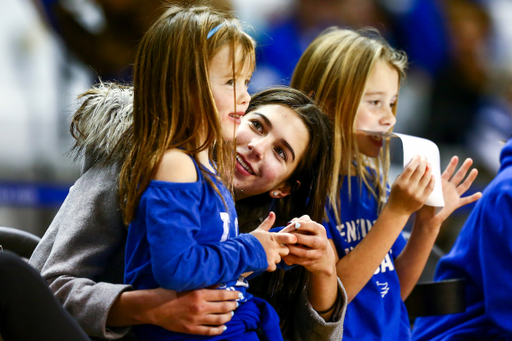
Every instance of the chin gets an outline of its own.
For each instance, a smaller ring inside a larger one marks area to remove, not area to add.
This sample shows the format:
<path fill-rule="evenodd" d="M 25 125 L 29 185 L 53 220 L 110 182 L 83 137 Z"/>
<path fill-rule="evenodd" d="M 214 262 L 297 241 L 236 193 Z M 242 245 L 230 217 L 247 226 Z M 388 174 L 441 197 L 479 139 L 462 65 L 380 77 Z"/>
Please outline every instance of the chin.
<path fill-rule="evenodd" d="M 223 130 L 223 137 L 224 141 L 231 142 L 233 142 L 237 132 L 237 128 L 236 126 L 234 130 L 232 125 L 229 127 L 224 127 Z"/>
<path fill-rule="evenodd" d="M 376 158 L 378 157 L 380 153 L 380 149 L 376 150 L 360 150 L 361 153 L 367 157 L 372 158 Z"/>

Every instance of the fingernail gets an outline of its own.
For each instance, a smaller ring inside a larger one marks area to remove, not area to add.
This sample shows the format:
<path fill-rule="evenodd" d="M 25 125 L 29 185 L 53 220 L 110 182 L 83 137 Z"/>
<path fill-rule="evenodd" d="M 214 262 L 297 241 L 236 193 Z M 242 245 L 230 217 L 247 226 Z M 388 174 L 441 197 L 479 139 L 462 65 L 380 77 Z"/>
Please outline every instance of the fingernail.
<path fill-rule="evenodd" d="M 239 302 L 236 302 L 236 307 L 237 309 L 240 305 Z"/>
<path fill-rule="evenodd" d="M 223 326 L 223 331 L 226 331 L 227 330 L 227 326 Z"/>
<path fill-rule="evenodd" d="M 231 311 L 232 316 L 234 316 L 234 311 Z"/>
<path fill-rule="evenodd" d="M 295 228 L 297 229 L 301 227 L 301 224 L 297 222 L 295 224 Z"/>
<path fill-rule="evenodd" d="M 239 299 L 243 299 L 244 297 L 242 293 L 239 293 L 238 296 Z"/>

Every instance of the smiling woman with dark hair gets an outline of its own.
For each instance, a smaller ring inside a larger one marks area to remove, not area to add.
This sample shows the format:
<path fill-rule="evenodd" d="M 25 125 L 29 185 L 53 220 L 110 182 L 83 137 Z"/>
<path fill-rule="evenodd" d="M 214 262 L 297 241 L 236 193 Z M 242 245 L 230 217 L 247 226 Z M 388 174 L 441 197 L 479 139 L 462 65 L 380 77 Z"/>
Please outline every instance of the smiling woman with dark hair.
<path fill-rule="evenodd" d="M 131 125 L 132 87 L 101 83 L 84 94 L 84 103 L 76 114 L 72 128 L 76 139 L 75 151 L 85 156 L 83 174 L 74 186 L 32 258 L 31 262 L 49 282 L 56 295 L 87 331 L 96 335 L 121 336 L 129 331 L 129 326 L 141 323 L 153 323 L 174 331 L 193 333 L 220 333 L 236 307 L 237 292 L 206 289 L 177 294 L 163 289 L 134 290 L 128 285 L 121 285 L 126 231 L 119 213 L 117 186 L 119 162 L 123 160 L 126 141 L 120 136 Z M 308 223 L 299 228 L 304 234 L 296 235 L 301 245 L 291 246 L 287 262 L 302 265 L 316 272 L 306 290 L 302 290 L 307 273 L 298 266 L 290 272 L 290 285 L 283 289 L 280 285 L 283 272 L 272 274 L 269 282 L 251 284 L 251 288 L 265 296 L 269 293 L 280 302 L 273 302 L 281 317 L 283 330 L 294 335 L 296 340 L 312 340 L 341 339 L 346 298 L 342 287 L 329 264 L 333 256 L 323 228 L 317 224 Z M 325 171 L 310 173 L 319 164 L 326 164 L 318 169 L 328 169 L 329 149 L 321 141 L 317 147 L 307 142 L 302 158 L 296 158 L 297 167 L 289 178 L 291 195 L 282 197 L 275 185 L 267 188 L 258 195 L 239 200 L 236 204 L 242 232 L 250 231 L 273 210 L 284 223 L 296 216 L 308 213 L 313 219 L 316 214 L 311 201 L 305 200 L 309 194 L 325 201 L 326 195 L 321 193 L 328 186 L 315 186 L 326 176 Z M 284 167 L 283 153 L 290 153 L 282 143 L 283 137 L 298 156 L 299 152 L 295 143 L 286 136 L 276 136 L 283 124 L 274 123 L 273 118 L 297 116 L 306 128 L 302 133 L 330 141 L 330 123 L 317 108 L 316 116 L 308 114 L 306 110 L 312 110 L 312 101 L 302 93 L 291 89 L 275 89 L 260 93 L 277 111 L 267 117 L 272 123 L 272 129 L 261 120 L 262 127 L 253 121 L 262 117 L 256 114 L 245 116 L 243 120 L 237 148 L 251 148 L 255 153 L 262 146 L 248 143 L 244 134 L 251 134 L 253 141 L 273 138 L 277 144 L 269 144 L 264 155 Z M 253 162 L 253 156 L 244 151 L 247 162 Z M 318 281 L 330 289 L 323 289 L 312 281 Z M 245 225 L 243 221 L 252 222 L 255 226 Z M 320 280 L 328 276 L 330 281 Z M 193 315 L 189 311 L 201 311 Z M 253 163 L 255 173 L 258 167 Z M 321 312 L 328 311 L 321 315 L 314 308 Z"/>

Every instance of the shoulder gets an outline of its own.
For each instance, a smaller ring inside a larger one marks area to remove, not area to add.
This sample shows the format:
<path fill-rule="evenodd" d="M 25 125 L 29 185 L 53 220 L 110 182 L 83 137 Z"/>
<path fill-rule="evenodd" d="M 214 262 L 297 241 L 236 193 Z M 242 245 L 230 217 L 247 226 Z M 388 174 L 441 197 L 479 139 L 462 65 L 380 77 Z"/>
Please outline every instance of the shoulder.
<path fill-rule="evenodd" d="M 165 152 L 159 165 L 158 165 L 154 180 L 180 183 L 196 182 L 198 179 L 195 163 L 191 157 L 183 151 L 178 149 L 172 149 Z"/>

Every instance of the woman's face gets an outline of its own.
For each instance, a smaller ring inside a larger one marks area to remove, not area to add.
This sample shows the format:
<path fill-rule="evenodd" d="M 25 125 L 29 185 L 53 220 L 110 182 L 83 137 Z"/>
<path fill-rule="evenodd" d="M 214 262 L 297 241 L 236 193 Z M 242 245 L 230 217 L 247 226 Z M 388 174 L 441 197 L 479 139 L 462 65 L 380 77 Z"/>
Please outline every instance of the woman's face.
<path fill-rule="evenodd" d="M 241 72 L 236 76 L 236 83 L 233 78 L 233 74 L 230 45 L 226 45 L 215 54 L 210 63 L 209 72 L 210 83 L 214 99 L 220 118 L 224 139 L 231 142 L 236 134 L 236 128 L 240 125 L 241 119 L 248 107 L 250 99 L 247 89 L 253 70 L 249 62 L 245 63 Z M 236 100 L 233 92 L 236 87 Z"/>
<path fill-rule="evenodd" d="M 292 109 L 279 105 L 264 105 L 245 115 L 239 128 L 236 143 L 236 159 L 234 177 L 234 186 L 237 200 L 267 192 L 273 197 L 280 198 L 289 194 L 290 186 L 285 182 L 293 172 L 303 155 L 309 142 L 309 133 L 304 123 Z"/>
<path fill-rule="evenodd" d="M 384 61 L 378 61 L 369 79 L 357 113 L 355 121 L 356 135 L 359 151 L 369 157 L 377 157 L 383 144 L 382 136 L 369 136 L 356 130 L 359 129 L 378 131 L 390 131 L 396 122 L 393 110 L 397 102 L 399 81 L 398 72 Z"/>

